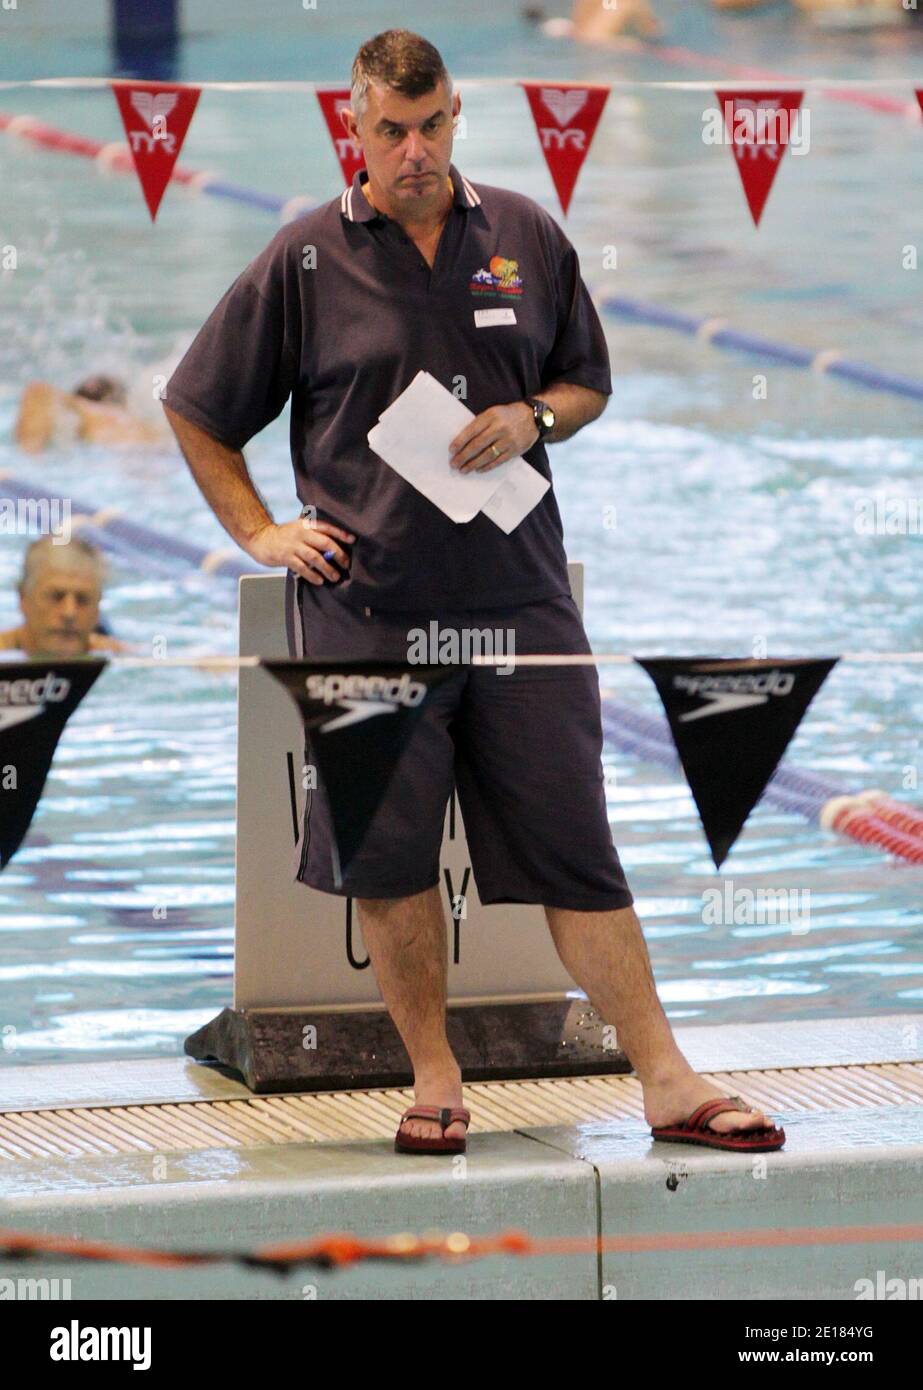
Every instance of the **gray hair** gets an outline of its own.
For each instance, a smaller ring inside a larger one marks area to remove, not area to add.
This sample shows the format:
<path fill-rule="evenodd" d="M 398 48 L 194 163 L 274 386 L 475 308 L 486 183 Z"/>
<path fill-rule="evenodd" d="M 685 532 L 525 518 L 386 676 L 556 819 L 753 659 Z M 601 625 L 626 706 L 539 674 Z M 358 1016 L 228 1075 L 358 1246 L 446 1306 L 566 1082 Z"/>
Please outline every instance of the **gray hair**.
<path fill-rule="evenodd" d="M 393 29 L 377 35 L 362 45 L 353 63 L 351 79 L 351 108 L 356 119 L 360 119 L 366 110 L 369 84 L 373 82 L 388 87 L 402 95 L 414 99 L 433 91 L 441 82 L 445 83 L 451 103 L 453 92 L 453 84 L 438 50 L 424 38 L 407 30 Z"/>
<path fill-rule="evenodd" d="M 58 544 L 53 536 L 47 534 L 39 537 L 29 545 L 25 553 L 20 581 L 18 586 L 20 594 L 26 592 L 35 586 L 47 564 L 62 561 L 66 563 L 73 559 L 88 560 L 93 564 L 101 594 L 106 576 L 106 566 L 104 558 L 98 548 L 80 537 L 73 537 L 64 544 Z"/>

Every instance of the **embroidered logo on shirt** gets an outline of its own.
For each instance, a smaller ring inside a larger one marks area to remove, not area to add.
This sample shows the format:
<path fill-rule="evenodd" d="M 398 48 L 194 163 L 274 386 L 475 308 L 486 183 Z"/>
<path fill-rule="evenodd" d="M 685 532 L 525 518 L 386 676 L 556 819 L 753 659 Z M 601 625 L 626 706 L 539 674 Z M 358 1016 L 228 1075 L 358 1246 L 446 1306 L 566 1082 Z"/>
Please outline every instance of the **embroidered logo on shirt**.
<path fill-rule="evenodd" d="M 520 297 L 523 292 L 522 280 L 518 272 L 518 262 L 498 255 L 491 258 L 487 269 L 482 268 L 477 270 L 469 282 L 469 289 L 472 294 L 491 294 L 503 297 Z"/>

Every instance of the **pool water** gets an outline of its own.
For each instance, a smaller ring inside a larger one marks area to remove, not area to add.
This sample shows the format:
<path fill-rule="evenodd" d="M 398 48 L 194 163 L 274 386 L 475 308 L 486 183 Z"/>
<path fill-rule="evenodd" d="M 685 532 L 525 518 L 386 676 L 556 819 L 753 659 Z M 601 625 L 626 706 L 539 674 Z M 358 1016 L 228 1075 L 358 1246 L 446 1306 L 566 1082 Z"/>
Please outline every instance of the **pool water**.
<path fill-rule="evenodd" d="M 696 340 L 606 317 L 615 391 L 605 416 L 550 454 L 571 557 L 586 566 L 586 625 L 597 652 L 750 654 L 758 641 L 777 655 L 920 649 L 920 535 L 858 535 L 855 508 L 873 496 L 920 503 L 923 456 L 920 404 L 710 348 Z M 185 1036 L 230 1000 L 234 884 L 235 678 L 176 670 L 107 672 L 68 726 L 28 839 L 0 878 L 0 1060 L 7 1063 L 179 1054 Z M 749 219 L 730 152 L 701 144 L 702 92 L 635 86 L 613 90 L 564 227 L 579 250 L 585 278 L 598 298 L 620 293 L 819 350 L 830 347 L 893 372 L 919 374 L 920 274 L 903 266 L 923 222 L 921 124 L 811 94 L 812 153 L 785 159 L 758 232 Z M 1 244 L 18 247 L 19 268 L 3 273 L 0 300 L 0 466 L 61 494 L 121 508 L 148 525 L 219 547 L 228 542 L 173 448 L 141 456 L 86 448 L 23 458 L 9 442 L 22 385 L 39 376 L 66 387 L 91 369 L 129 373 L 135 407 L 156 417 L 154 379 L 174 362 L 226 287 L 276 230 L 272 218 L 251 208 L 169 189 L 153 228 L 135 182 L 0 136 Z M 923 879 L 920 869 L 831 836 L 792 816 L 760 806 L 717 876 L 685 783 L 663 770 L 610 751 L 610 814 L 670 1017 L 713 1023 L 910 1011 L 923 1000 Z M 828 78 L 907 76 L 906 100 L 921 52 L 918 36 L 821 36 L 777 5 L 758 17 L 721 16 L 661 2 L 675 42 L 714 56 L 697 69 L 555 43 L 517 20 L 517 5 L 473 3 L 460 13 L 410 2 L 401 17 L 438 43 L 460 83 L 468 128 L 453 157 L 471 179 L 520 189 L 561 217 L 522 94 L 515 86 L 478 86 L 466 78 L 518 75 L 633 82 L 721 76 L 726 61 Z M 842 663 L 825 686 L 788 752 L 792 762 L 920 804 L 920 667 Z M 205 91 L 181 159 L 267 193 L 335 197 L 340 177 L 311 93 Z M 342 3 L 310 16 L 280 5 L 192 5 L 180 78 L 341 79 L 369 26 L 368 5 Z M 218 578 L 151 573 L 142 562 L 113 565 L 103 611 L 114 631 L 142 651 L 233 653 L 236 639 L 236 586 Z M 108 73 L 105 43 L 78 18 L 102 7 L 72 5 L 69 47 L 41 44 L 42 5 L 10 38 L 0 77 Z M 120 137 L 114 101 L 107 90 L 9 88 L 0 105 L 101 140 Z M 710 925 L 703 895 L 728 880 L 735 889 L 773 887 L 811 894 L 808 932 L 757 920 Z M 247 448 L 253 478 L 279 521 L 296 515 L 285 415 Z M 17 620 L 13 589 L 27 537 L 0 535 L 0 627 Z M 637 668 L 602 667 L 604 685 L 626 701 L 656 711 L 654 689 Z M 768 397 L 754 400 L 753 374 L 766 371 Z"/>

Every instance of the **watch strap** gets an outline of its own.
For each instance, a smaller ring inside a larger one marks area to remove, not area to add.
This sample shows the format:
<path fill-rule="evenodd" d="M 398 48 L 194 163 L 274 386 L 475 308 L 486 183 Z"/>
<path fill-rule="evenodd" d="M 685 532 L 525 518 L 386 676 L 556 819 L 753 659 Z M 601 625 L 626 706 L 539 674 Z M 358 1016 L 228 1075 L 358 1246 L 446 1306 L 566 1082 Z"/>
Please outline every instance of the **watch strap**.
<path fill-rule="evenodd" d="M 540 398 L 526 398 L 529 405 L 531 406 L 536 425 L 539 432 L 537 443 L 548 433 L 553 426 L 548 426 L 542 418 L 542 414 L 546 409 L 551 410 L 553 415 L 553 408 Z"/>

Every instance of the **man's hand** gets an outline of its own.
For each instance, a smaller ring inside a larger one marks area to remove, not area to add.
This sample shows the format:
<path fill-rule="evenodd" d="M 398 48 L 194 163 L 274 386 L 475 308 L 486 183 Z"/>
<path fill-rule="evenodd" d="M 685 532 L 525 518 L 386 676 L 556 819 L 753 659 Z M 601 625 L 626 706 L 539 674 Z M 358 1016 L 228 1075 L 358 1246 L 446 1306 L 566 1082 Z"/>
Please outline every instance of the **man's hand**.
<path fill-rule="evenodd" d="M 324 551 L 331 552 L 343 569 L 349 569 L 349 557 L 333 538 L 338 537 L 349 544 L 356 539 L 354 535 L 324 521 L 311 521 L 306 516 L 281 525 L 268 524 L 253 537 L 247 548 L 253 559 L 268 567 L 285 567 L 315 585 L 323 585 L 324 575 L 333 582 L 339 581 L 341 575 L 334 565 L 324 558 Z"/>
<path fill-rule="evenodd" d="M 532 408 L 526 401 L 491 407 L 477 415 L 450 444 L 450 466 L 462 472 L 475 471 L 487 471 L 527 451 L 537 441 L 539 433 Z"/>

